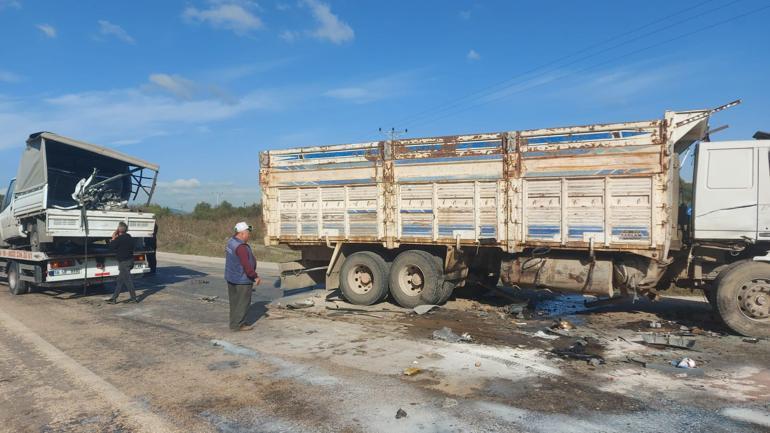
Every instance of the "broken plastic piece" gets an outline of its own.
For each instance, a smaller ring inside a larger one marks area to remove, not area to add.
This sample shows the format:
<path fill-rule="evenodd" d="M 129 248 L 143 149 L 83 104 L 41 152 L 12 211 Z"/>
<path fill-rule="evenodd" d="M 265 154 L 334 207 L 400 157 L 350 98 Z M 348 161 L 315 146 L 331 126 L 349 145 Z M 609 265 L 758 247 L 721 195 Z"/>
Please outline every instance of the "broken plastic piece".
<path fill-rule="evenodd" d="M 433 332 L 433 339 L 446 341 L 454 343 L 459 342 L 468 342 L 472 341 L 472 337 L 467 333 L 458 336 L 450 329 L 452 328 L 444 327 L 440 329 Z"/>
<path fill-rule="evenodd" d="M 311 307 L 315 305 L 315 302 L 311 299 L 305 299 L 307 300 L 298 301 L 287 305 L 288 310 L 289 309 L 302 309 Z"/>
<path fill-rule="evenodd" d="M 398 419 L 404 418 L 408 416 L 407 413 L 403 409 L 399 408 L 397 411 L 395 418 Z"/>
<path fill-rule="evenodd" d="M 439 306 L 437 305 L 420 305 L 415 307 L 414 306 L 413 310 L 416 314 L 421 315 L 425 314 L 439 308 Z"/>
<path fill-rule="evenodd" d="M 414 367 L 411 367 L 404 369 L 403 374 L 407 376 L 413 376 L 418 374 L 422 372 L 423 371 L 419 368 Z"/>
<path fill-rule="evenodd" d="M 696 363 L 693 359 L 686 357 L 678 361 L 675 360 L 670 363 L 678 368 L 684 368 L 691 369 L 696 367 Z"/>
<path fill-rule="evenodd" d="M 688 349 L 692 349 L 695 345 L 695 340 L 691 339 L 686 339 L 680 336 L 670 335 L 646 334 L 641 336 L 646 344 L 672 347 Z"/>

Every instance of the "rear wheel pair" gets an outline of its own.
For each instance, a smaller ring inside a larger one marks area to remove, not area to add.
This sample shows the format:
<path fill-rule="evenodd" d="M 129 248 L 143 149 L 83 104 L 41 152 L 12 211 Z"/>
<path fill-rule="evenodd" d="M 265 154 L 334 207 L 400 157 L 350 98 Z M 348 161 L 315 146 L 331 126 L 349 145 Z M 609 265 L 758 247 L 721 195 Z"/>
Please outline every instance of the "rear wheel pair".
<path fill-rule="evenodd" d="M 340 284 L 343 295 L 350 302 L 360 305 L 371 305 L 384 299 L 389 292 L 400 306 L 410 308 L 425 304 L 440 304 L 448 299 L 454 288 L 454 284 L 444 281 L 442 259 L 427 252 L 419 250 L 408 250 L 399 254 L 393 262 L 389 264 L 378 254 L 366 251 L 353 253 L 345 259 L 341 269 Z"/>

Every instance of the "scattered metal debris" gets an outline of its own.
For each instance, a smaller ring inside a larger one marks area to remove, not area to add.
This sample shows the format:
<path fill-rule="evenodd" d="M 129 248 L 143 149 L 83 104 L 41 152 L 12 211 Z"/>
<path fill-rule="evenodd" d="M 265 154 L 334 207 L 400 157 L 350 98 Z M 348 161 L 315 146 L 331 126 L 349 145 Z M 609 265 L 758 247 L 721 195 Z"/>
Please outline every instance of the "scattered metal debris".
<path fill-rule="evenodd" d="M 688 339 L 675 335 L 644 334 L 642 336 L 644 343 L 651 345 L 663 346 L 687 349 L 693 349 L 696 342 L 694 339 Z"/>
<path fill-rule="evenodd" d="M 428 304 L 430 305 L 420 305 L 413 308 L 413 312 L 419 315 L 422 315 L 430 312 L 436 309 L 441 308 L 437 305 L 432 305 Z"/>
<path fill-rule="evenodd" d="M 395 418 L 398 419 L 404 418 L 408 416 L 407 413 L 403 409 L 399 408 L 397 411 Z"/>
<path fill-rule="evenodd" d="M 451 329 L 452 328 L 444 327 L 440 329 L 433 332 L 433 339 L 446 341 L 451 343 L 464 342 L 472 342 L 472 337 L 467 333 L 460 335 L 455 334 Z"/>
<path fill-rule="evenodd" d="M 421 373 L 423 371 L 419 368 L 413 367 L 409 367 L 405 369 L 404 368 L 403 375 L 408 376 L 413 376 Z"/>
<path fill-rule="evenodd" d="M 566 358 L 581 360 L 585 361 L 593 366 L 598 366 L 605 363 L 604 357 L 586 352 L 586 343 L 579 341 L 565 349 L 553 349 L 552 352 L 557 355 Z"/>
<path fill-rule="evenodd" d="M 204 302 L 212 303 L 216 301 L 219 297 L 220 296 L 202 296 L 197 299 Z"/>
<path fill-rule="evenodd" d="M 642 359 L 632 357 L 628 357 L 627 360 L 632 363 L 634 363 L 646 368 L 666 373 L 672 374 L 677 377 L 681 378 L 688 377 L 700 377 L 704 375 L 704 370 L 700 368 L 686 368 L 686 372 L 684 374 L 682 369 L 674 365 L 650 362 L 648 362 Z"/>
<path fill-rule="evenodd" d="M 756 344 L 759 342 L 759 338 L 745 338 L 741 341 L 748 343 Z"/>

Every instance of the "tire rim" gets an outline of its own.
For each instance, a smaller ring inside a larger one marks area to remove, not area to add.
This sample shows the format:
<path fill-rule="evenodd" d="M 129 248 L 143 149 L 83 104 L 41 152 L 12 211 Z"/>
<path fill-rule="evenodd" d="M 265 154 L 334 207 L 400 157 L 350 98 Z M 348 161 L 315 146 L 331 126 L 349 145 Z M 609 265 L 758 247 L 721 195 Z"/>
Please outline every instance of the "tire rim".
<path fill-rule="evenodd" d="M 770 281 L 766 279 L 753 279 L 740 285 L 737 297 L 739 307 L 742 313 L 749 319 L 763 321 L 770 321 Z"/>
<path fill-rule="evenodd" d="M 399 270 L 398 277 L 399 286 L 404 293 L 410 296 L 418 296 L 423 290 L 425 282 L 425 277 L 423 272 L 418 266 L 412 265 L 408 265 Z"/>
<path fill-rule="evenodd" d="M 348 274 L 347 279 L 348 285 L 355 294 L 365 294 L 373 289 L 374 281 L 374 273 L 368 266 L 359 264 Z"/>

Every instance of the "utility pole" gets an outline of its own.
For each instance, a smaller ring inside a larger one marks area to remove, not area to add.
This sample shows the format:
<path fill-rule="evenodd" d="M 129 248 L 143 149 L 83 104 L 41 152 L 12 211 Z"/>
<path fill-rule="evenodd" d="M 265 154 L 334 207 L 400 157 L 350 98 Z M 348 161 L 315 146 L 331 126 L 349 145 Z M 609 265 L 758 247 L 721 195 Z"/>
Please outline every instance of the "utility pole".
<path fill-rule="evenodd" d="M 408 129 L 401 130 L 397 130 L 394 128 L 389 129 L 391 130 L 385 130 L 385 132 L 382 128 L 378 128 L 378 131 L 386 136 L 390 142 L 391 142 L 399 138 L 399 136 L 408 132 Z"/>

